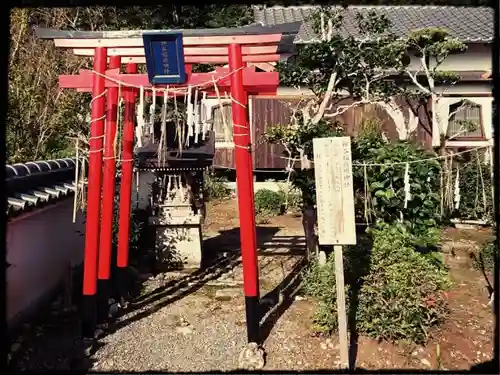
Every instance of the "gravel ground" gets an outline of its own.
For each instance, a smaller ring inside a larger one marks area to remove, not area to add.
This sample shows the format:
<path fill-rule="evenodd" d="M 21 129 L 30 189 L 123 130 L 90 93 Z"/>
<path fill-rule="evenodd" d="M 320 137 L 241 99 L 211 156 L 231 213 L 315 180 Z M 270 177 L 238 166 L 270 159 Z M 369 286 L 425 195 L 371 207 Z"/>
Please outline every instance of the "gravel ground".
<path fill-rule="evenodd" d="M 244 300 L 241 285 L 242 269 L 240 265 L 218 278 L 213 279 L 195 292 L 158 309 L 154 306 L 161 306 L 165 303 L 161 297 L 132 314 L 125 315 L 121 320 L 133 320 L 128 324 L 100 341 L 100 347 L 92 357 L 93 365 L 91 371 L 186 371 L 237 370 L 239 356 L 246 343 L 246 333 Z M 274 256 L 267 255 L 260 257 L 261 282 L 263 295 L 273 290 L 302 258 L 296 255 Z M 263 301 L 271 306 L 279 301 L 271 296 Z M 146 282 L 157 286 L 158 282 L 156 278 Z M 166 302 L 172 299 L 172 292 L 165 295 Z M 140 315 L 141 319 L 133 321 L 135 315 Z M 196 283 L 197 277 L 185 286 Z M 273 251 L 287 251 L 287 249 L 273 249 Z"/>
<path fill-rule="evenodd" d="M 93 356 L 93 371 L 195 371 L 228 370 L 237 368 L 239 354 L 245 343 L 246 336 L 244 323 L 241 319 L 244 313 L 241 302 L 237 305 L 229 306 L 218 303 L 211 298 L 197 293 L 169 305 L 138 321 L 132 323 L 100 341 L 104 344 Z"/>

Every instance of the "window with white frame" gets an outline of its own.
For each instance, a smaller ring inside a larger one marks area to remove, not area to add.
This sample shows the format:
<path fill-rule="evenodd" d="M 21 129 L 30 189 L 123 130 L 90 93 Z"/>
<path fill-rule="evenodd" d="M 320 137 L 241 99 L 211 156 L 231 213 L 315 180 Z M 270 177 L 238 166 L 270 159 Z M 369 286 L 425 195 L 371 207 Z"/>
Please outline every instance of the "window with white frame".
<path fill-rule="evenodd" d="M 461 101 L 449 106 L 449 116 L 447 132 L 447 136 L 449 140 L 464 140 L 484 139 L 484 132 L 481 114 L 481 106 L 477 104 L 466 101 Z"/>

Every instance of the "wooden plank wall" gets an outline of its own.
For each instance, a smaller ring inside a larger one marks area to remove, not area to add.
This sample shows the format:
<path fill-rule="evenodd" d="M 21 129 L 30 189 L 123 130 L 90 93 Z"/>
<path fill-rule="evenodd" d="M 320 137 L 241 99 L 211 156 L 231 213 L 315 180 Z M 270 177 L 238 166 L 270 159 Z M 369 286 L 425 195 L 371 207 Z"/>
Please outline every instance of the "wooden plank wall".
<path fill-rule="evenodd" d="M 235 168 L 234 155 L 234 148 L 229 146 L 224 143 L 220 144 L 219 141 L 224 141 L 224 124 L 221 113 L 220 108 L 215 108 L 213 116 L 213 128 L 216 133 L 216 147 L 213 164 L 217 168 L 223 167 L 228 168 Z M 232 129 L 232 114 L 231 105 L 223 105 L 223 112 L 225 119 L 227 125 Z"/>
<path fill-rule="evenodd" d="M 299 99 L 291 98 L 282 99 L 253 97 L 251 119 L 254 149 L 253 157 L 254 169 L 284 169 L 287 163 L 283 156 L 283 147 L 264 142 L 264 134 L 269 128 L 275 125 L 290 123 L 292 111 L 299 103 Z M 392 140 L 398 139 L 398 134 L 393 120 L 381 106 L 369 104 L 362 106 L 354 107 L 335 117 L 345 128 L 345 134 L 354 137 L 359 133 L 360 126 L 365 119 L 376 118 L 381 122 L 382 128 L 388 138 Z M 430 147 L 432 137 L 426 129 L 429 129 L 429 122 L 425 113 L 425 106 L 412 106 L 418 113 L 420 123 L 412 138 L 413 141 L 426 147 Z M 213 164 L 218 167 L 234 168 L 234 150 L 230 148 L 217 148 Z M 353 101 L 346 99 L 332 106 L 326 113 L 333 113 L 340 105 L 349 105 Z M 409 107 L 398 99 L 398 104 L 402 105 L 406 117 Z M 227 114 L 230 119 L 230 109 Z"/>
<path fill-rule="evenodd" d="M 284 169 L 288 162 L 283 158 L 284 147 L 268 143 L 264 141 L 264 135 L 266 131 L 274 125 L 289 124 L 291 118 L 293 105 L 299 102 L 296 100 L 280 100 L 254 97 L 252 104 L 252 120 L 254 139 L 253 137 L 254 149 L 254 153 L 253 157 L 254 163 L 254 169 Z"/>

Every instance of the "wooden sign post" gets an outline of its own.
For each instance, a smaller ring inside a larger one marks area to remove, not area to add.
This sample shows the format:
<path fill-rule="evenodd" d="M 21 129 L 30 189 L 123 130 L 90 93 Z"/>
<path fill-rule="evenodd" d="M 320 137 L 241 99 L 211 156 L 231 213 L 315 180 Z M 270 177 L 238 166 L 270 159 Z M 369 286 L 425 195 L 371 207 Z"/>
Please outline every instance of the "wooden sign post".
<path fill-rule="evenodd" d="M 338 322 L 341 366 L 346 370 L 349 366 L 346 310 L 342 245 L 356 245 L 356 234 L 351 149 L 350 137 L 332 137 L 328 138 L 318 138 L 313 140 L 318 226 L 319 243 L 323 245 L 334 245 L 337 301 Z"/>

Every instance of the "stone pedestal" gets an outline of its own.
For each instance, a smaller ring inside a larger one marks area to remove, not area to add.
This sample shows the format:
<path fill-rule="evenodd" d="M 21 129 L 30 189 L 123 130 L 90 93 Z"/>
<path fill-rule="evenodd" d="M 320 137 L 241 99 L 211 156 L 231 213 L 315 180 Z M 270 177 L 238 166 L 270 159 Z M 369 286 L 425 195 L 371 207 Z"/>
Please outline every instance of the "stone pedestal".
<path fill-rule="evenodd" d="M 202 219 L 201 215 L 192 213 L 190 206 L 180 204 L 178 205 L 168 205 L 160 206 L 160 214 L 156 217 L 152 217 L 150 221 L 152 225 L 156 226 L 156 249 L 157 253 L 163 253 L 165 257 L 165 261 L 171 260 L 175 262 L 181 262 L 189 267 L 200 267 L 202 256 Z"/>

